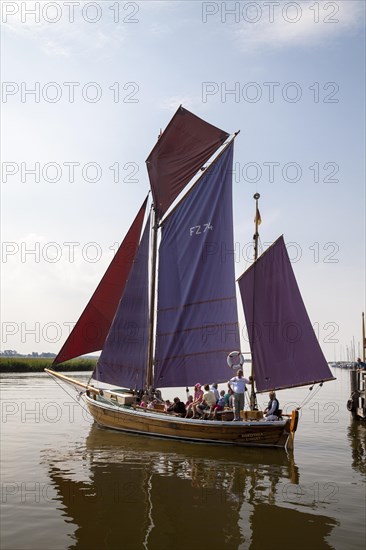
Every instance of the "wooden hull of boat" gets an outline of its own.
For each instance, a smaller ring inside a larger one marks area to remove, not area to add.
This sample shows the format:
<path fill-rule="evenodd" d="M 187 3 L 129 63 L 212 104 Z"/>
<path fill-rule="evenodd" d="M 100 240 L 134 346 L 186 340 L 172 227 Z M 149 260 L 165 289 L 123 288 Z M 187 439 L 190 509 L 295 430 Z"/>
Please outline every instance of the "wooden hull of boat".
<path fill-rule="evenodd" d="M 223 421 L 186 419 L 173 416 L 151 412 L 147 410 L 139 410 L 132 407 L 122 407 L 102 402 L 84 394 L 85 401 L 91 414 L 97 423 L 101 426 L 121 431 L 143 435 L 169 438 L 200 443 L 223 444 L 241 446 L 254 446 L 285 447 L 290 434 L 290 419 L 277 422 L 253 421 L 229 422 Z"/>

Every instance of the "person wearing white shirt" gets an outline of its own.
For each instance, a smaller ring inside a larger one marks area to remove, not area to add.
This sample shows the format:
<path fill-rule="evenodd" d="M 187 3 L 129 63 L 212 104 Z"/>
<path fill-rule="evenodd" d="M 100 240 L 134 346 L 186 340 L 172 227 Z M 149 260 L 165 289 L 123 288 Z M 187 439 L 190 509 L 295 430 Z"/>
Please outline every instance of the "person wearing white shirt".
<path fill-rule="evenodd" d="M 250 384 L 250 380 L 243 377 L 243 370 L 239 369 L 236 376 L 229 380 L 228 385 L 233 390 L 234 412 L 234 421 L 241 421 L 240 415 L 240 411 L 244 409 L 244 397 L 246 389 L 246 384 Z"/>
<path fill-rule="evenodd" d="M 210 392 L 211 390 L 214 394 L 216 399 L 216 404 L 219 401 L 220 397 L 220 395 L 218 389 L 218 384 L 213 382 L 210 388 Z"/>

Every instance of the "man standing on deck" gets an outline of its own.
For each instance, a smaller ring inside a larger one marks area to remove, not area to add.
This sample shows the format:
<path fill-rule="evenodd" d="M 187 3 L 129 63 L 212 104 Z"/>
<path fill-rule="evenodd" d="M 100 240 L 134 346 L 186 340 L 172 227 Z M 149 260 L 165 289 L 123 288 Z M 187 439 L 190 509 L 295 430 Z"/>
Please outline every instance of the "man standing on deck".
<path fill-rule="evenodd" d="M 250 380 L 243 377 L 243 370 L 239 369 L 236 376 L 229 380 L 228 383 L 229 387 L 233 390 L 234 410 L 234 417 L 233 421 L 241 421 L 240 415 L 240 411 L 244 409 L 244 397 L 246 389 L 246 384 L 250 384 Z"/>

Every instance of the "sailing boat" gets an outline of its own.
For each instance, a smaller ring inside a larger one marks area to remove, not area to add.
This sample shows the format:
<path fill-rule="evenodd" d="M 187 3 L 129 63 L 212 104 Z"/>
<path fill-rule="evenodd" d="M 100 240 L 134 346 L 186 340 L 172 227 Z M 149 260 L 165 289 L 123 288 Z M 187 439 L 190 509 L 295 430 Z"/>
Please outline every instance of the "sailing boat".
<path fill-rule="evenodd" d="M 56 365 L 79 355 L 102 350 L 93 375 L 93 384 L 82 384 L 53 370 L 46 370 L 50 374 L 83 389 L 82 395 L 91 414 L 99 425 L 127 432 L 198 442 L 263 446 L 291 447 L 298 422 L 298 410 L 274 422 L 265 422 L 261 411 L 256 410 L 255 389 L 259 392 L 324 382 L 333 378 L 317 341 L 298 289 L 283 239 L 279 238 L 238 280 L 250 339 L 253 370 L 251 409 L 239 423 L 222 420 L 200 420 L 176 417 L 159 410 L 140 408 L 136 400 L 136 391 L 146 389 L 193 386 L 198 381 L 226 382 L 232 376 L 227 365 L 228 354 L 240 347 L 234 264 L 232 191 L 233 151 L 235 137 L 208 123 L 180 106 L 165 130 L 159 137 L 147 160 L 153 203 L 148 216 L 146 199 L 99 285 L 53 364 Z M 270 327 L 270 338 L 264 333 Z M 203 168 L 215 154 L 214 160 Z"/>

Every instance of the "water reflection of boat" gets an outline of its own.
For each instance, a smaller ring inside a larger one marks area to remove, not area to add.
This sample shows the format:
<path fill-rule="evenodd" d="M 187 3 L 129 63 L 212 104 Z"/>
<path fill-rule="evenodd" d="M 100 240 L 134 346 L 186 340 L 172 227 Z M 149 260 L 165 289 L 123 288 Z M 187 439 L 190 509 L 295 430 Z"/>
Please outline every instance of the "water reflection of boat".
<path fill-rule="evenodd" d="M 63 453 L 62 448 L 44 453 L 44 460 L 48 466 L 50 480 L 56 491 L 58 500 L 62 503 L 65 521 L 75 524 L 76 528 L 70 548 L 78 549 L 93 548 L 112 550 L 116 548 L 186 548 L 190 541 L 205 540 L 205 544 L 217 548 L 273 548 L 273 540 L 281 540 L 281 549 L 292 548 L 295 537 L 277 537 L 281 525 L 286 532 L 296 533 L 296 541 L 305 541 L 307 546 L 296 543 L 296 548 L 328 548 L 325 539 L 335 523 L 331 518 L 297 510 L 290 509 L 291 504 L 284 499 L 285 487 L 295 493 L 298 489 L 299 473 L 293 458 L 283 450 L 267 450 L 265 454 L 256 448 L 248 449 L 244 463 L 239 448 L 214 447 L 207 454 L 207 447 L 162 440 L 142 439 L 132 435 L 122 435 L 92 426 L 84 447 L 73 454 Z"/>

